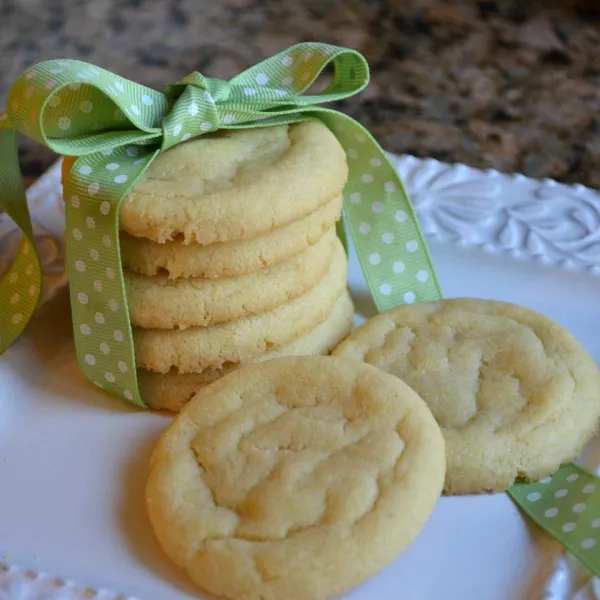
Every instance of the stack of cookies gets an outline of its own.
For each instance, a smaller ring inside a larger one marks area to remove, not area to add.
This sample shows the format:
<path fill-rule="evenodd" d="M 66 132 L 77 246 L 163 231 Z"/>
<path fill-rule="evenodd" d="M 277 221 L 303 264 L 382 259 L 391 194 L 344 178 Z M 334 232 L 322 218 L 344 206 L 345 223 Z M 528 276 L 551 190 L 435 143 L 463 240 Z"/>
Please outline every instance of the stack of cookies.
<path fill-rule="evenodd" d="M 321 122 L 312 121 L 288 126 L 218 132 L 180 145 L 158 156 L 124 201 L 120 213 L 121 251 L 142 396 L 150 407 L 177 411 L 200 388 L 242 364 L 284 355 L 328 353 L 351 331 L 354 309 L 346 289 L 347 261 L 334 227 L 341 215 L 342 191 L 347 175 L 346 155 L 334 135 Z"/>

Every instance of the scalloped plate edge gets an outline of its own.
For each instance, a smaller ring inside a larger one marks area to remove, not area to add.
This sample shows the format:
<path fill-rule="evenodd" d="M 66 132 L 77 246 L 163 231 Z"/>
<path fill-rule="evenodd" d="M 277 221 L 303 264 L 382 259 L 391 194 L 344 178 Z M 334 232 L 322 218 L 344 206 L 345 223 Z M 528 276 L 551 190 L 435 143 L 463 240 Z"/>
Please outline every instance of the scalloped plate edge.
<path fill-rule="evenodd" d="M 138 600 L 133 597 L 115 593 L 104 589 L 96 589 L 81 587 L 73 581 L 51 576 L 31 570 L 25 570 L 13 564 L 6 558 L 0 558 L 0 600 L 131 600 Z"/>

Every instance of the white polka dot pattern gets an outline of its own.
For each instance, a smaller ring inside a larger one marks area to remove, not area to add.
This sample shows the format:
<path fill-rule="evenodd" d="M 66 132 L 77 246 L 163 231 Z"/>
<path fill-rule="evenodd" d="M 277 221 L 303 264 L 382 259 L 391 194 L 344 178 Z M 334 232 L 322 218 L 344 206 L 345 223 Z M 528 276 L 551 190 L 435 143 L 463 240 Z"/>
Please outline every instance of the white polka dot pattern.
<path fill-rule="evenodd" d="M 534 484 L 519 484 L 507 491 L 512 499 L 523 509 L 526 514 L 557 539 L 585 565 L 597 574 L 600 567 L 600 490 L 597 485 L 597 479 L 595 475 L 575 465 L 567 465 L 552 475 L 546 477 Z"/>
<path fill-rule="evenodd" d="M 398 305 L 437 299 L 441 297 L 439 286 L 408 196 L 397 176 L 396 172 L 374 140 L 367 133 L 348 126 L 350 119 L 338 113 L 322 118 L 346 149 L 349 167 L 349 177 L 344 191 L 346 216 L 360 262 L 375 303 L 381 312 Z"/>
<path fill-rule="evenodd" d="M 66 204 L 66 224 L 68 244 L 67 252 L 74 322 L 81 324 L 74 329 L 78 355 L 83 358 L 80 365 L 89 380 L 101 382 L 103 389 L 134 403 L 143 404 L 137 393 L 132 393 L 137 387 L 131 330 L 124 296 L 120 258 L 111 241 L 117 237 L 117 225 L 115 218 L 121 198 L 128 185 L 136 179 L 143 170 L 147 161 L 133 165 L 140 157 L 151 158 L 157 150 L 128 147 L 114 148 L 110 155 L 100 152 L 79 159 L 72 168 L 69 180 L 65 182 L 66 194 L 80 200 Z M 90 179 L 97 173 L 107 173 L 90 195 Z M 87 168 L 82 169 L 79 163 L 84 161 Z M 129 390 L 130 397 L 124 396 L 124 390 Z M 84 205 L 90 210 L 81 210 Z"/>

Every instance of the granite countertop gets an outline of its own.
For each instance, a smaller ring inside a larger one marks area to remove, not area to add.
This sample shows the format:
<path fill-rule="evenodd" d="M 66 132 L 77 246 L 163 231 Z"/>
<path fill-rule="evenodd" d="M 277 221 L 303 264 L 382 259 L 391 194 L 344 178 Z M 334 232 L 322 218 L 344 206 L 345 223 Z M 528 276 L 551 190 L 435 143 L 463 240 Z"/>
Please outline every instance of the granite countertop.
<path fill-rule="evenodd" d="M 546 177 L 600 187 L 600 14 L 596 0 L 297 0 L 293 2 L 263 0 L 0 0 L 0 107 L 4 105 L 9 86 L 23 69 L 40 60 L 67 57 L 88 61 L 158 89 L 194 70 L 225 79 L 287 46 L 301 41 L 318 40 L 353 47 L 364 53 L 372 66 L 372 84 L 359 96 L 343 103 L 342 108 L 369 128 L 387 150 L 505 171 L 519 171 L 534 177 Z M 30 182 L 55 160 L 50 151 L 27 139 L 20 142 L 24 174 Z"/>

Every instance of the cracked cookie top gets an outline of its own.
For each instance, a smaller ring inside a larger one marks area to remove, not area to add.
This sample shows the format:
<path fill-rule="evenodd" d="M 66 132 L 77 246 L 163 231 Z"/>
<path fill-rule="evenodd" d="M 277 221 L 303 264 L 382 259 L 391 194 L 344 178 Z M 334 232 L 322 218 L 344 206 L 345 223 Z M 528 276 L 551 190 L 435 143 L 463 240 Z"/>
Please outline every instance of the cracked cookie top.
<path fill-rule="evenodd" d="M 497 301 L 469 299 L 453 299 L 396 308 L 375 317 L 356 330 L 333 352 L 337 356 L 358 359 L 398 376 L 416 391 L 430 407 L 445 436 L 447 457 L 446 493 L 470 493 L 505 490 L 521 477 L 536 481 L 576 457 L 595 432 L 600 412 L 600 376 L 592 358 L 567 330 L 544 316 L 526 308 Z"/>
<path fill-rule="evenodd" d="M 429 410 L 417 394 L 396 378 L 363 363 L 328 357 L 285 357 L 241 368 L 197 394 L 163 435 L 153 455 L 147 491 L 148 511 L 157 537 L 172 560 L 184 567 L 197 584 L 215 595 L 236 600 L 318 600 L 340 594 L 381 570 L 409 545 L 430 515 L 443 486 L 445 465 L 443 437 Z"/>
<path fill-rule="evenodd" d="M 320 121 L 307 121 L 299 124 L 250 129 L 224 130 L 181 144 L 158 156 L 124 200 L 120 210 L 120 228 L 133 235 L 143 237 L 162 243 L 177 238 L 188 244 L 194 242 L 204 245 L 242 239 L 249 239 L 306 216 L 340 195 L 348 174 L 345 153 L 334 134 Z"/>

